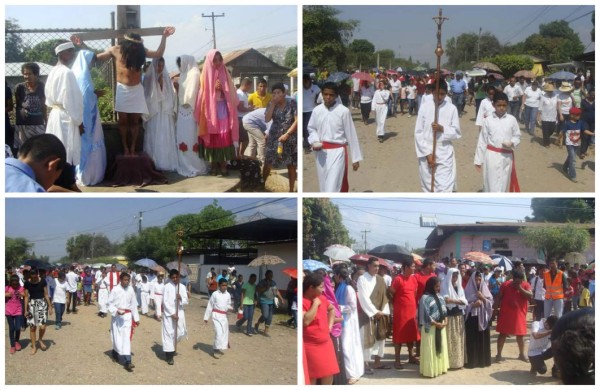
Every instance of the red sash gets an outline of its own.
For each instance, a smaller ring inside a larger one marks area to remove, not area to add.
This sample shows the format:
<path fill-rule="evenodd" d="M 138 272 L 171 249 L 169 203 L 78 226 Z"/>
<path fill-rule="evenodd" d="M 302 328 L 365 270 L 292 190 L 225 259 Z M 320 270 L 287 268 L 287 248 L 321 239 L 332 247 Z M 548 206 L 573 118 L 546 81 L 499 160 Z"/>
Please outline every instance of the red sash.
<path fill-rule="evenodd" d="M 130 336 L 130 340 L 132 340 L 134 333 L 134 328 L 137 326 L 134 320 L 132 315 L 132 323 Z M 131 310 L 127 309 L 118 309 L 121 310 L 125 313 L 131 313 Z"/>
<path fill-rule="evenodd" d="M 227 312 L 225 311 L 220 310 L 216 309 L 211 310 L 216 313 L 223 314 L 225 314 L 226 316 Z"/>
<path fill-rule="evenodd" d="M 114 271 L 113 273 L 112 271 L 108 273 L 110 274 L 109 281 L 110 284 L 109 291 L 112 291 L 113 287 L 114 287 L 113 282 L 113 277 Z M 121 278 L 120 277 L 120 272 L 117 271 L 116 273 L 117 275 L 117 279 Z"/>
<path fill-rule="evenodd" d="M 349 192 L 348 175 L 348 161 L 347 144 L 337 144 L 324 141 L 322 143 L 322 149 L 331 149 L 344 148 L 344 173 L 342 181 L 342 184 L 340 192 Z"/>
<path fill-rule="evenodd" d="M 514 152 L 511 150 L 500 148 L 495 147 L 491 145 L 487 145 L 487 149 L 493 151 L 500 153 L 511 154 L 513 158 L 512 161 L 511 180 L 510 178 L 509 192 L 520 192 L 520 188 L 517 177 L 516 170 L 516 165 L 514 156 Z"/>

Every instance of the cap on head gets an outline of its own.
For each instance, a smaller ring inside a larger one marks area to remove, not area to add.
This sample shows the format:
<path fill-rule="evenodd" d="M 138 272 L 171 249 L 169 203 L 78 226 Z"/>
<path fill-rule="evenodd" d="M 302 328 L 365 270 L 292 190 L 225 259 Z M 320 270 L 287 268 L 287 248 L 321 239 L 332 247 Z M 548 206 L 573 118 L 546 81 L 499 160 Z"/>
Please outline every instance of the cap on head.
<path fill-rule="evenodd" d="M 57 55 L 62 52 L 70 49 L 74 49 L 74 44 L 71 42 L 64 42 L 66 43 L 59 44 L 59 45 L 55 47 L 55 54 Z"/>

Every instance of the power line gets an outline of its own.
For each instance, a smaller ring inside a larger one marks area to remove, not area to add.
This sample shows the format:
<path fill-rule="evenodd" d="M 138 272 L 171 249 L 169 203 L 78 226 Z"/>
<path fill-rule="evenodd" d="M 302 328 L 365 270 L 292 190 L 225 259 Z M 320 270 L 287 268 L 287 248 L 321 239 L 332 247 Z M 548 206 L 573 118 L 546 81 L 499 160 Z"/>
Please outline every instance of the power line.
<path fill-rule="evenodd" d="M 550 6 L 546 6 L 536 17 L 531 20 L 523 27 L 514 34 L 504 41 L 504 45 L 505 45 L 510 42 L 510 40 L 519 35 L 529 27 L 538 19 L 544 14 L 552 7 Z"/>

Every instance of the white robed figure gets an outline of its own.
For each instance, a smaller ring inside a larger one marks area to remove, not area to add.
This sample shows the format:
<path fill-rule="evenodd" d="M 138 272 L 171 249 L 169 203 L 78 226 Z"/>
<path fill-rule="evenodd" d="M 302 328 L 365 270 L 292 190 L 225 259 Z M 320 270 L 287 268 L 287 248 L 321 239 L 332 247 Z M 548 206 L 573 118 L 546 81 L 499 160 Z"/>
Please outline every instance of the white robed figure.
<path fill-rule="evenodd" d="M 150 283 L 148 283 L 146 278 L 146 281 L 142 281 L 139 288 L 140 292 L 140 299 L 141 313 L 143 314 L 147 314 L 149 310 L 150 296 Z"/>
<path fill-rule="evenodd" d="M 163 350 L 167 355 L 167 362 L 172 365 L 172 360 L 175 349 L 175 327 L 177 327 L 177 342 L 187 335 L 187 331 L 184 308 L 189 302 L 187 291 L 184 285 L 179 282 L 179 277 L 176 270 L 175 272 L 171 271 L 169 281 L 164 286 L 162 306 L 163 304 L 162 323 L 162 340 Z M 177 291 L 179 285 L 179 294 L 180 298 L 178 310 L 177 309 Z"/>
<path fill-rule="evenodd" d="M 342 281 L 336 291 L 336 296 L 343 316 L 342 347 L 344 354 L 344 363 L 346 375 L 349 381 L 354 382 L 364 375 L 364 364 L 362 352 L 363 348 L 361 342 L 358 315 L 357 294 L 353 287 L 345 281 Z"/>
<path fill-rule="evenodd" d="M 515 192 L 516 179 L 516 170 L 514 170 L 514 149 L 520 144 L 520 129 L 516 118 L 510 114 L 504 113 L 499 117 L 495 111 L 483 121 L 483 125 L 480 133 L 474 160 L 474 164 L 479 167 L 483 166 L 483 184 L 484 192 Z"/>
<path fill-rule="evenodd" d="M 200 158 L 198 152 L 199 148 L 198 137 L 198 126 L 194 117 L 194 113 L 200 82 L 200 73 L 194 57 L 189 55 L 183 55 L 179 57 L 180 77 L 178 91 L 178 103 L 176 127 L 176 140 L 178 160 L 178 167 L 177 171 L 180 175 L 188 177 L 194 177 L 200 175 L 204 175 L 208 173 L 208 167 L 205 161 Z"/>
<path fill-rule="evenodd" d="M 81 137 L 81 153 L 80 162 L 76 169 L 77 180 L 81 184 L 86 186 L 98 184 L 103 180 L 106 169 L 106 150 L 104 142 L 104 135 L 102 127 L 100 113 L 98 107 L 98 98 L 95 92 L 94 85 L 91 77 L 90 68 L 95 63 L 96 57 L 93 51 L 87 50 L 80 50 L 71 69 L 75 76 L 83 97 L 83 117 L 84 133 Z"/>
<path fill-rule="evenodd" d="M 363 160 L 355 127 L 352 118 L 350 110 L 329 95 L 331 89 L 324 87 L 325 93 L 325 103 L 314 108 L 308 124 L 308 143 L 312 145 L 315 155 L 320 192 L 349 192 L 347 177 L 348 161 L 351 157 L 354 170 L 358 169 L 359 161 Z"/>
<path fill-rule="evenodd" d="M 452 141 L 461 138 L 461 133 L 459 119 L 456 107 L 445 99 L 446 92 L 440 82 L 440 100 L 438 118 L 438 124 L 444 131 L 436 131 L 437 140 L 436 144 L 434 192 L 452 192 L 456 190 L 456 163 Z M 424 104 L 419 110 L 415 127 L 415 140 L 416 152 L 418 159 L 422 190 L 429 193 L 431 189 L 431 168 L 428 161 L 433 152 L 433 130 L 432 125 L 435 118 L 435 102 L 431 100 Z"/>
<path fill-rule="evenodd" d="M 494 106 L 493 105 L 492 100 L 489 95 L 484 99 L 482 100 L 476 119 L 476 125 L 480 127 L 483 126 L 484 120 L 492 114 L 495 110 Z"/>
<path fill-rule="evenodd" d="M 114 287 L 109 296 L 108 309 L 112 316 L 111 332 L 113 351 L 113 358 L 118 359 L 118 355 L 123 356 L 125 363 L 125 369 L 133 368 L 131 364 L 131 340 L 133 336 L 133 326 L 139 324 L 139 315 L 137 309 L 137 302 L 134 289 L 129 285 L 130 277 L 126 274 L 121 274 L 121 283 Z"/>
<path fill-rule="evenodd" d="M 372 318 L 380 311 L 371 300 L 371 296 L 377 284 L 377 280 L 380 276 L 375 273 L 366 272 L 358 278 L 357 285 L 357 298 L 364 313 L 367 317 Z M 375 363 L 377 365 L 384 356 L 385 350 L 385 340 L 375 340 L 374 344 L 370 347 L 365 347 L 364 342 L 367 337 L 366 333 L 370 331 L 370 325 L 364 325 L 360 327 L 361 339 L 361 346 L 363 362 L 369 365 L 372 361 L 372 356 L 376 356 Z M 381 311 L 384 315 L 390 315 L 389 303 L 385 303 Z"/>
<path fill-rule="evenodd" d="M 231 297 L 227 290 L 227 282 L 223 282 L 219 284 L 219 289 L 212 294 L 209 300 L 206 311 L 205 310 L 204 321 L 207 322 L 211 318 L 215 329 L 215 339 L 213 345 L 214 354 L 223 354 L 223 351 L 229 347 L 228 335 L 229 337 L 229 328 L 227 314 L 227 310 L 233 310 Z"/>
<path fill-rule="evenodd" d="M 74 74 L 67 65 L 70 61 L 72 57 L 73 44 L 69 42 L 58 46 L 55 50 L 59 58 L 57 65 L 53 67 L 48 76 L 45 86 L 46 106 L 51 109 L 46 128 L 46 133 L 52 134 L 58 137 L 64 145 L 66 150 L 67 162 L 73 165 L 79 165 L 81 152 L 81 136 L 79 127 L 83 121 L 83 98 Z"/>
<path fill-rule="evenodd" d="M 144 150 L 152 159 L 159 170 L 164 171 L 177 171 L 178 161 L 175 131 L 175 118 L 177 107 L 175 91 L 165 66 L 164 58 L 160 58 L 154 58 L 145 75 L 143 81 L 144 92 L 149 113 L 147 116 L 143 116 L 145 133 L 144 138 Z"/>
<path fill-rule="evenodd" d="M 387 117 L 388 109 L 388 102 L 390 98 L 390 92 L 386 89 L 384 89 L 384 82 L 379 82 L 377 91 L 375 91 L 372 102 L 372 109 L 376 114 L 376 134 L 378 138 L 379 142 L 383 142 L 383 139 L 385 135 L 385 121 Z"/>
<path fill-rule="evenodd" d="M 163 282 L 163 276 L 159 274 L 159 277 L 151 284 L 151 288 L 150 297 L 154 302 L 155 314 L 155 318 L 159 320 L 162 318 L 162 307 L 164 291 L 165 284 Z"/>
<path fill-rule="evenodd" d="M 98 283 L 98 298 L 97 305 L 98 303 L 99 312 L 104 314 L 108 313 L 109 288 L 109 281 L 107 277 L 103 277 Z"/>

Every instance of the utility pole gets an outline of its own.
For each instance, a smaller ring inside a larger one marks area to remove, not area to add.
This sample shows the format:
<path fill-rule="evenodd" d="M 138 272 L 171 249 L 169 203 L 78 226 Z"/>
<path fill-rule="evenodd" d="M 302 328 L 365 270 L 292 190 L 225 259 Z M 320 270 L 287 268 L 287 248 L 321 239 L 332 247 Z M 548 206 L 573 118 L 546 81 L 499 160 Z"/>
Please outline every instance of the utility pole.
<path fill-rule="evenodd" d="M 141 211 L 139 212 L 138 223 L 138 233 L 141 234 L 142 230 L 142 228 L 143 212 Z"/>
<path fill-rule="evenodd" d="M 91 250 L 91 260 L 95 259 L 94 258 L 94 245 L 95 233 L 92 233 Z"/>
<path fill-rule="evenodd" d="M 212 18 L 212 22 L 213 42 L 213 49 L 216 49 L 216 43 L 215 24 L 215 18 L 219 17 L 223 17 L 225 16 L 223 12 L 221 15 L 215 15 L 214 12 L 211 12 L 211 15 L 206 15 L 203 13 L 202 12 L 202 17 Z"/>
<path fill-rule="evenodd" d="M 482 29 L 480 26 L 479 31 L 479 32 L 477 44 L 477 62 L 479 62 L 480 46 L 480 41 Z"/>
<path fill-rule="evenodd" d="M 367 248 L 367 233 L 369 233 L 371 232 L 367 230 L 364 230 L 360 232 L 363 233 L 364 233 L 364 250 L 366 254 Z"/>

